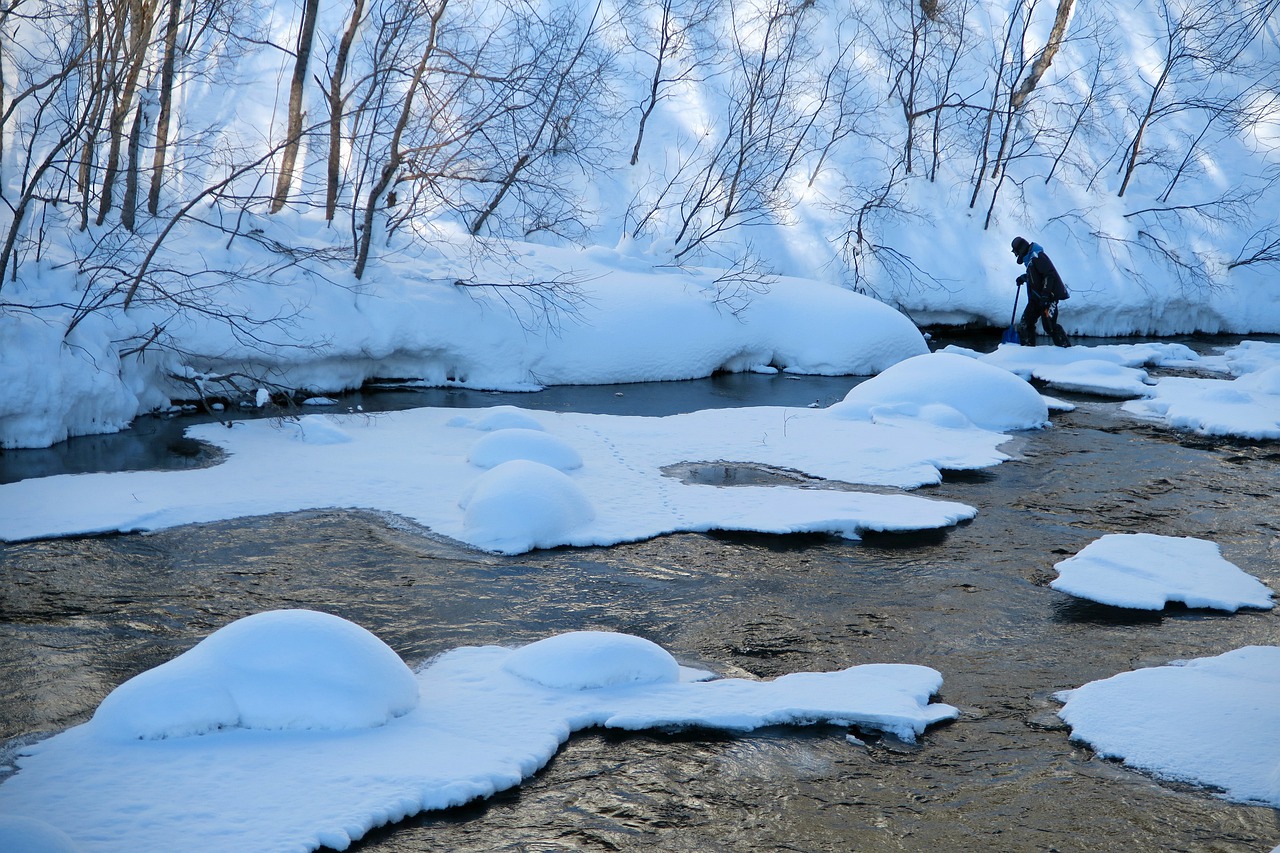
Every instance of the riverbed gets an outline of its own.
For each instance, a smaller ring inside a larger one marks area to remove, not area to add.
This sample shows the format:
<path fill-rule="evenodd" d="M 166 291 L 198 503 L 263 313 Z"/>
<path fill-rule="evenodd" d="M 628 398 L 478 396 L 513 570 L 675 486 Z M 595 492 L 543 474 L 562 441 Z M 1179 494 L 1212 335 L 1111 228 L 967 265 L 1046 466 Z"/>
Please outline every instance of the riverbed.
<path fill-rule="evenodd" d="M 632 734 L 592 731 L 573 736 L 547 768 L 514 790 L 462 808 L 426 814 L 375 832 L 353 848 L 363 851 L 623 850 L 992 851 L 1268 851 L 1280 842 L 1280 811 L 1225 802 L 1203 788 L 1152 779 L 1071 742 L 1051 694 L 1126 670 L 1219 653 L 1250 644 L 1280 645 L 1280 614 L 1258 610 L 1227 614 L 1176 607 L 1142 614 L 1083 602 L 1049 588 L 1055 564 L 1105 533 L 1140 532 L 1211 539 L 1230 561 L 1280 591 L 1279 445 L 1183 435 L 1127 418 L 1116 403 L 1074 396 L 1075 411 L 1055 414 L 1051 428 L 1016 435 L 1004 449 L 1016 458 L 987 471 L 958 474 L 918 493 L 978 507 L 974 521 L 942 533 L 876 535 L 857 543 L 825 536 L 678 535 L 608 548 L 550 550 L 510 558 L 477 553 L 392 518 L 364 512 L 325 510 L 184 527 L 151 534 L 60 539 L 7 545 L 0 552 L 0 737 L 14 744 L 82 722 L 114 685 L 172 657 L 231 620 L 271 608 L 304 607 L 329 611 L 369 628 L 414 666 L 459 645 L 518 645 L 561 631 L 589 628 L 629 632 L 658 641 L 685 664 L 761 678 L 879 661 L 934 666 L 946 679 L 939 700 L 961 708 L 959 720 L 931 729 L 914 746 L 829 726 L 771 729 L 741 737 L 706 731 Z M 783 389 L 825 405 L 848 381 Z M 628 390 L 597 389 L 603 407 Z"/>

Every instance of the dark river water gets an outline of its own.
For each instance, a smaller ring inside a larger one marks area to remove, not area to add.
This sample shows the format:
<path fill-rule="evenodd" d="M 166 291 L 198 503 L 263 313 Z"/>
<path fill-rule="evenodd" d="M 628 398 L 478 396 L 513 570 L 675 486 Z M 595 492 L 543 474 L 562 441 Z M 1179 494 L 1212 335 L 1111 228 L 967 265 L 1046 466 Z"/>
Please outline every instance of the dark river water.
<path fill-rule="evenodd" d="M 1222 653 L 1249 644 L 1280 645 L 1280 612 L 1223 614 L 1172 607 L 1160 613 L 1133 613 L 1077 600 L 1048 588 L 1056 563 L 1105 533 L 1141 532 L 1212 539 L 1229 560 L 1280 591 L 1279 445 L 1195 437 L 1132 421 L 1114 403 L 1073 397 L 1077 411 L 1054 415 L 1052 428 L 1018 435 L 1005 449 L 1017 458 L 987 471 L 953 476 L 920 494 L 976 505 L 976 520 L 943 533 L 875 536 L 858 543 L 822 536 L 678 535 L 608 548 L 550 550 L 511 558 L 479 554 L 372 513 L 325 510 L 186 527 L 149 534 L 35 541 L 0 548 L 0 739 L 17 743 L 82 722 L 117 683 L 171 658 L 231 620 L 270 608 L 305 607 L 332 612 L 371 629 L 412 665 L 459 645 L 520 644 L 560 631 L 593 628 L 628 632 L 656 640 L 684 663 L 763 678 L 879 661 L 931 665 L 945 676 L 940 700 L 961 708 L 961 719 L 929 730 L 914 746 L 864 736 L 858 744 L 840 727 L 780 728 L 732 737 L 703 729 L 675 734 L 590 731 L 573 736 L 548 767 L 516 789 L 466 807 L 430 813 L 376 831 L 352 849 L 363 851 L 959 851 L 1269 851 L 1280 842 L 1280 811 L 1225 802 L 1204 789 L 1154 780 L 1072 743 L 1056 718 L 1052 693 L 1133 668 Z M 652 414 L 689 406 L 835 402 L 856 380 L 747 376 L 688 383 L 546 391 L 547 397 L 436 392 L 426 405 L 516 405 L 636 413 L 637 397 L 652 395 Z M 162 452 L 147 452 L 180 465 L 200 462 L 198 446 Z M 581 390 L 595 403 L 571 400 Z"/>

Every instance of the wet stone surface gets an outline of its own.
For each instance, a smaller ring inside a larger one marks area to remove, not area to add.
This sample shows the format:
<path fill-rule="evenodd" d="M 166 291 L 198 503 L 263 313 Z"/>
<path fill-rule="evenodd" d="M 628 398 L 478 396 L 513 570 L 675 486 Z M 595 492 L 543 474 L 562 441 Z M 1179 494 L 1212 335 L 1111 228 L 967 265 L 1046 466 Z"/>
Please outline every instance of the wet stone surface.
<path fill-rule="evenodd" d="M 781 728 L 733 737 L 710 731 L 627 733 L 590 731 L 574 736 L 545 769 L 517 789 L 462 808 L 426 814 L 374 832 L 354 848 L 363 851 L 740 850 L 1265 851 L 1280 843 L 1280 812 L 1225 802 L 1201 788 L 1153 780 L 1068 741 L 1051 694 L 1134 668 L 1217 654 L 1249 644 L 1280 644 L 1280 613 L 1224 614 L 1171 607 L 1160 613 L 1134 613 L 1074 599 L 1048 588 L 1056 563 L 1105 533 L 1141 532 L 1212 539 L 1228 559 L 1280 591 L 1280 526 L 1274 493 L 1280 474 L 1277 446 L 1174 434 L 1124 418 L 1115 404 L 1081 400 L 1049 429 L 1017 436 L 1005 449 L 1017 458 L 988 471 L 954 475 L 918 494 L 974 504 L 978 518 L 946 533 L 870 536 L 860 543 L 819 536 L 681 535 L 604 549 L 556 550 L 511 558 L 477 554 L 376 514 L 329 510 L 194 526 L 150 534 L 21 543 L 0 551 L 0 739 L 25 738 L 81 722 L 117 683 L 174 656 L 234 618 L 271 608 L 306 607 L 335 613 L 371 629 L 413 665 L 459 645 L 518 645 L 561 631 L 594 628 L 634 633 L 658 642 L 687 664 L 764 678 L 880 661 L 935 666 L 946 679 L 940 700 L 960 707 L 962 716 L 909 746 L 836 727 Z"/>

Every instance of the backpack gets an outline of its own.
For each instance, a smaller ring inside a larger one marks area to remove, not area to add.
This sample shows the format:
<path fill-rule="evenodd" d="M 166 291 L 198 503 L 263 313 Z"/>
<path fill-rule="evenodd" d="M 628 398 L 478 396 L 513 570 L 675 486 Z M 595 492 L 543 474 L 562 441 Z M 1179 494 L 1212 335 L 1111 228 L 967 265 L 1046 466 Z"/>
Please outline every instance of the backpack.
<path fill-rule="evenodd" d="M 1057 301 L 1065 301 L 1071 297 L 1066 286 L 1049 257 L 1038 244 L 1032 243 L 1026 263 L 1029 271 L 1032 262 L 1039 257 L 1043 257 L 1049 268 L 1049 274 L 1045 274 L 1046 284 L 1053 299 Z"/>

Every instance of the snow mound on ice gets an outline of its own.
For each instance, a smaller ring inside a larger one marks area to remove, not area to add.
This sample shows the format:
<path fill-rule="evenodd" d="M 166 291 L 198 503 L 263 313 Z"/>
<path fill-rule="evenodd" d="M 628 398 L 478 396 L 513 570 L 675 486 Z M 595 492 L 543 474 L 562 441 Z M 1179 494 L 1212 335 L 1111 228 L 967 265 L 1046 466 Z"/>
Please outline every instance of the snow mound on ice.
<path fill-rule="evenodd" d="M 120 685 L 101 702 L 91 723 L 126 738 L 155 739 L 203 734 L 225 728 L 280 730 L 343 730 L 378 726 L 413 709 L 418 701 L 417 680 L 399 656 L 371 632 L 340 617 L 308 610 L 278 610 L 248 616 L 219 629 L 185 653 Z"/>
<path fill-rule="evenodd" d="M 570 532 L 591 522 L 595 517 L 594 506 L 582 489 L 565 473 L 540 462 L 519 459 L 501 463 L 482 474 L 460 500 L 458 505 L 464 510 L 463 527 L 468 541 L 478 547 L 503 553 L 521 553 L 538 547 L 553 547 L 566 543 Z"/>
<path fill-rule="evenodd" d="M 515 651 L 502 666 L 510 673 L 550 688 L 568 690 L 584 690 L 625 685 L 672 683 L 679 680 L 680 666 L 669 652 L 651 641 L 632 635 L 599 631 L 578 631 L 558 635 L 534 642 Z"/>
<path fill-rule="evenodd" d="M 327 416 L 319 414 L 311 414 L 287 423 L 288 427 L 296 432 L 293 437 L 297 440 L 307 444 L 324 445 L 347 443 L 352 441 L 352 437 Z"/>
<path fill-rule="evenodd" d="M 564 441 L 543 431 L 523 428 L 510 428 L 494 431 L 477 441 L 471 450 L 468 459 L 471 464 L 481 468 L 490 469 L 502 463 L 518 459 L 538 462 L 562 471 L 567 471 L 582 467 L 583 462 L 580 454 Z"/>
<path fill-rule="evenodd" d="M 1039 393 L 1025 381 L 1007 370 L 961 355 L 939 352 L 912 357 L 890 367 L 881 373 L 852 388 L 843 400 L 830 408 L 832 415 L 858 420 L 876 417 L 877 410 L 904 406 L 932 407 L 931 421 L 938 423 L 937 405 L 950 407 L 981 428 L 997 431 L 1037 428 L 1048 423 L 1048 407 Z"/>
<path fill-rule="evenodd" d="M 517 407 L 504 405 L 491 408 L 482 415 L 476 418 L 459 415 L 448 423 L 452 426 L 467 427 L 485 432 L 508 429 L 544 430 L 542 424 L 524 411 Z"/>

